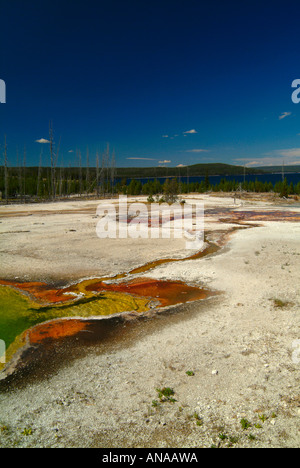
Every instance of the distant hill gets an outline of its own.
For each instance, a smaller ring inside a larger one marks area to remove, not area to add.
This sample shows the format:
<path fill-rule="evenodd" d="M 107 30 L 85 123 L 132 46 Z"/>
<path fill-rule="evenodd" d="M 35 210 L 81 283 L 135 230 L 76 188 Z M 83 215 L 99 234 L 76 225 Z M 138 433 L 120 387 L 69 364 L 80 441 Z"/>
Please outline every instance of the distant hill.
<path fill-rule="evenodd" d="M 134 168 L 116 168 L 116 177 L 121 178 L 147 178 L 164 177 L 169 176 L 167 177 L 192 176 L 204 176 L 207 174 L 208 176 L 219 175 L 223 176 L 230 175 L 240 175 L 244 174 L 244 170 L 248 174 L 258 174 L 262 172 L 261 169 L 255 168 L 245 168 L 242 166 L 238 166 L 219 163 L 214 163 L 210 164 L 199 164 L 177 167 L 160 167 Z"/>
<path fill-rule="evenodd" d="M 260 171 L 262 173 L 281 173 L 283 168 L 282 166 L 267 166 L 263 167 L 256 167 L 255 169 Z M 295 172 L 296 173 L 300 173 L 300 165 L 296 165 L 292 166 L 284 166 L 284 172 L 287 173 Z"/>

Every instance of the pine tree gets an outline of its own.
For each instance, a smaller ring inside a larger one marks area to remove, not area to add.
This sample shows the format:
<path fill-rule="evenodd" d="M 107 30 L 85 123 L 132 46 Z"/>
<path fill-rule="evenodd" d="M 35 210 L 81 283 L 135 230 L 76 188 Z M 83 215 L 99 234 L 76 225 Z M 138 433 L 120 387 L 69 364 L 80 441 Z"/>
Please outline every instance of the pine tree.
<path fill-rule="evenodd" d="M 284 178 L 284 179 L 281 190 L 280 195 L 281 198 L 288 198 L 288 185 L 287 178 Z"/>
<path fill-rule="evenodd" d="M 210 183 L 207 171 L 206 173 L 204 183 L 205 190 L 206 192 L 209 191 L 210 187 Z"/>

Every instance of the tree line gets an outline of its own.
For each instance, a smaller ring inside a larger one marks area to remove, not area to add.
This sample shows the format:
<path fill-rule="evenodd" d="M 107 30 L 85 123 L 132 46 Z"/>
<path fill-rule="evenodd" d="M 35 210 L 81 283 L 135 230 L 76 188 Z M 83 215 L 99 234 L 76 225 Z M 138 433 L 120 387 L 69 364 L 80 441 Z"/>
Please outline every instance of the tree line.
<path fill-rule="evenodd" d="M 52 124 L 49 123 L 49 167 L 42 166 L 42 157 L 38 167 L 27 167 L 25 149 L 22 157 L 17 156 L 17 167 L 10 166 L 8 156 L 6 137 L 4 139 L 2 164 L 0 168 L 0 198 L 6 202 L 56 200 L 75 196 L 82 197 L 106 197 L 118 194 L 137 195 L 146 195 L 150 197 L 160 194 L 162 199 L 173 200 L 178 194 L 214 192 L 234 192 L 241 191 L 262 193 L 267 192 L 274 192 L 285 198 L 291 195 L 300 195 L 300 181 L 295 187 L 292 183 L 288 184 L 287 179 L 276 183 L 246 180 L 246 174 L 257 174 L 251 169 L 235 166 L 231 166 L 224 164 L 211 164 L 207 165 L 199 164 L 192 166 L 172 168 L 179 176 L 168 177 L 163 183 L 157 178 L 150 180 L 152 173 L 165 173 L 169 168 L 115 168 L 115 154 L 110 152 L 109 143 L 101 155 L 97 153 L 92 162 L 88 148 L 84 157 L 80 151 L 76 150 L 77 167 L 63 167 L 62 160 L 59 154 L 60 143 L 56 146 L 54 142 Z M 212 185 L 208 176 L 223 173 L 228 174 L 229 169 L 232 175 L 244 174 L 244 182 L 222 178 L 220 182 Z M 202 174 L 205 169 L 205 178 L 199 182 L 189 182 L 189 175 L 194 176 L 198 172 Z M 143 174 L 147 182 L 134 178 L 133 174 Z M 179 174 L 183 175 L 183 170 L 186 175 L 187 182 L 182 181 Z"/>
<path fill-rule="evenodd" d="M 176 178 L 168 178 L 163 182 L 157 179 L 144 182 L 137 179 L 123 179 L 116 181 L 112 175 L 111 169 L 106 168 L 97 174 L 96 168 L 57 168 L 54 179 L 50 167 L 27 167 L 23 166 L 11 168 L 0 166 L 0 189 L 2 200 L 26 202 L 25 201 L 62 199 L 75 196 L 82 197 L 106 197 L 119 194 L 132 195 L 145 195 L 149 196 L 160 195 L 168 198 L 167 194 L 175 195 L 192 193 L 223 192 L 240 192 L 238 191 L 261 193 L 276 193 L 283 197 L 295 195 L 300 195 L 300 182 L 295 186 L 291 181 L 289 185 L 287 179 L 275 183 L 256 180 L 240 182 L 236 180 L 221 179 L 219 183 L 212 184 L 208 176 L 198 182 L 183 182 Z"/>
<path fill-rule="evenodd" d="M 146 195 L 151 196 L 155 195 L 172 193 L 176 195 L 191 193 L 224 192 L 240 192 L 238 191 L 261 193 L 276 193 L 286 198 L 290 195 L 300 195 L 300 181 L 296 186 L 292 182 L 288 184 L 287 178 L 274 184 L 271 182 L 264 182 L 257 180 L 240 182 L 236 180 L 229 180 L 223 177 L 219 183 L 211 184 L 208 175 L 201 182 L 189 182 L 191 183 L 182 182 L 176 178 L 171 179 L 167 179 L 162 183 L 157 179 L 143 183 L 139 180 L 133 179 L 128 183 L 120 182 L 116 183 L 116 192 L 131 195 Z"/>
<path fill-rule="evenodd" d="M 30 199 L 47 200 L 53 200 L 60 199 L 76 195 L 81 196 L 88 196 L 95 195 L 99 197 L 113 196 L 115 183 L 115 153 L 111 151 L 108 143 L 105 150 L 102 154 L 96 153 L 94 161 L 91 160 L 88 148 L 84 157 L 79 150 L 76 150 L 77 167 L 63 167 L 62 160 L 59 155 L 59 145 L 55 146 L 53 135 L 52 125 L 50 123 L 49 128 L 49 153 L 50 166 L 46 167 L 42 166 L 42 156 L 40 156 L 40 162 L 38 167 L 28 167 L 26 163 L 26 149 L 21 158 L 17 153 L 17 165 L 12 167 L 9 163 L 6 136 L 4 139 L 2 164 L 0 167 L 0 199 L 7 201 L 21 201 L 25 202 Z M 60 159 L 60 165 L 57 164 Z"/>

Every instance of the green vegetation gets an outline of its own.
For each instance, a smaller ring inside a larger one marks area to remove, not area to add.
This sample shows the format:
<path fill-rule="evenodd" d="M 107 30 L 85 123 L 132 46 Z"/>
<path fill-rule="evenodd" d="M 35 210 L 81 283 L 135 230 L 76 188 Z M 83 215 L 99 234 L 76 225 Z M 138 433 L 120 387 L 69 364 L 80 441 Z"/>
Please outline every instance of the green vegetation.
<path fill-rule="evenodd" d="M 259 413 L 255 412 L 251 421 L 245 418 L 240 419 L 240 430 L 237 431 L 236 424 L 232 427 L 221 424 L 214 418 L 205 418 L 200 415 L 197 408 L 192 412 L 186 413 L 185 409 L 190 407 L 185 404 L 186 408 L 179 406 L 177 414 L 172 412 L 172 418 L 178 417 L 181 424 L 189 424 L 198 426 L 200 437 L 209 430 L 214 443 L 211 446 L 211 448 L 230 448 L 236 445 L 245 445 L 249 446 L 249 442 L 253 443 L 258 440 L 262 441 L 263 437 L 267 437 L 267 432 L 269 425 L 265 422 L 272 418 L 276 418 L 277 416 L 274 411 L 270 411 L 269 416 L 265 413 Z M 170 406 L 161 404 L 164 402 L 176 402 L 173 397 L 175 393 L 173 389 L 169 387 L 156 388 L 159 400 L 152 400 L 152 406 L 159 411 L 148 411 L 147 416 L 147 423 L 149 416 L 159 416 L 160 420 L 163 415 L 168 413 Z"/>
<path fill-rule="evenodd" d="M 28 427 L 30 428 L 24 428 L 22 432 L 20 433 L 23 435 L 27 436 L 32 435 L 33 431 L 32 428 Z"/>
<path fill-rule="evenodd" d="M 284 308 L 289 306 L 292 305 L 290 302 L 281 300 L 282 299 L 275 298 L 274 300 L 273 298 L 274 307 L 279 308 Z"/>
<path fill-rule="evenodd" d="M 295 187 L 292 182 L 289 186 L 287 180 L 281 181 L 273 185 L 271 182 L 262 182 L 257 180 L 253 181 L 246 181 L 242 183 L 235 180 L 228 180 L 225 178 L 221 179 L 220 183 L 215 184 L 211 184 L 208 176 L 200 182 L 192 182 L 188 184 L 176 178 L 168 179 L 163 183 L 157 179 L 148 181 L 143 183 L 139 180 L 133 179 L 127 184 L 118 182 L 115 187 L 115 193 L 121 193 L 129 195 L 148 195 L 148 202 L 172 202 L 176 200 L 179 194 L 185 194 L 194 192 L 199 193 L 205 193 L 210 191 L 215 192 L 238 192 L 242 191 L 246 192 L 265 193 L 274 193 L 278 194 L 282 197 L 286 197 L 294 195 L 300 195 L 300 181 Z"/>
<path fill-rule="evenodd" d="M 152 400 L 152 407 L 158 407 L 160 404 L 157 400 Z"/>
<path fill-rule="evenodd" d="M 252 425 L 247 419 L 243 418 L 244 419 L 241 419 L 240 423 L 242 427 L 243 430 L 245 430 L 251 427 L 252 427 Z"/>
<path fill-rule="evenodd" d="M 202 426 L 203 424 L 203 419 L 199 416 L 197 412 L 195 412 L 193 416 L 193 417 L 196 421 L 196 423 L 198 426 Z"/>
<path fill-rule="evenodd" d="M 260 415 L 259 414 L 259 419 L 263 422 L 264 422 L 269 418 L 264 414 Z"/>
<path fill-rule="evenodd" d="M 156 390 L 158 394 L 158 396 L 161 402 L 168 402 L 166 401 L 173 403 L 177 401 L 173 398 L 173 396 L 175 393 L 175 392 L 172 388 L 168 387 L 164 387 L 161 389 L 157 388 Z"/>
<path fill-rule="evenodd" d="M 0 432 L 3 433 L 7 433 L 9 430 L 8 426 L 4 425 L 5 424 L 0 423 Z"/>
<path fill-rule="evenodd" d="M 49 200 L 55 198 L 67 198 L 74 195 L 83 196 L 94 196 L 103 197 L 116 194 L 139 195 L 149 195 L 149 201 L 154 201 L 154 195 L 159 195 L 159 201 L 172 202 L 176 201 L 178 195 L 193 192 L 204 193 L 209 191 L 220 192 L 232 192 L 243 191 L 260 193 L 265 192 L 274 192 L 283 197 L 294 195 L 300 195 L 300 182 L 296 185 L 288 184 L 287 178 L 274 184 L 257 180 L 248 182 L 247 178 L 241 183 L 236 180 L 229 180 L 227 176 L 244 175 L 244 167 L 221 164 L 197 164 L 188 167 L 172 168 L 159 167 L 145 168 L 114 168 L 113 165 L 109 167 L 75 167 L 71 168 L 57 167 L 55 171 L 55 179 L 53 179 L 53 169 L 46 167 L 16 167 L 0 166 L 0 190 L 3 199 L 23 201 L 29 200 Z M 189 177 L 202 176 L 203 180 L 199 182 L 183 182 L 181 178 L 188 181 Z M 212 185 L 210 177 L 216 175 L 223 177 L 219 183 Z M 244 176 L 258 174 L 263 172 L 247 168 Z M 160 177 L 167 178 L 164 182 L 159 181 Z"/>
<path fill-rule="evenodd" d="M 5 343 L 7 351 L 7 358 L 9 359 L 19 346 L 23 345 L 22 338 L 22 333 L 26 330 L 33 326 L 52 319 L 66 317 L 86 317 L 98 315 L 108 315 L 117 313 L 128 310 L 135 310 L 140 312 L 146 310 L 148 300 L 141 298 L 131 296 L 127 294 L 115 292 L 109 292 L 88 298 L 84 297 L 66 304 L 43 306 L 33 301 L 23 294 L 8 286 L 0 286 L 0 322 L 1 338 Z M 0 363 L 0 370 L 4 366 Z"/>

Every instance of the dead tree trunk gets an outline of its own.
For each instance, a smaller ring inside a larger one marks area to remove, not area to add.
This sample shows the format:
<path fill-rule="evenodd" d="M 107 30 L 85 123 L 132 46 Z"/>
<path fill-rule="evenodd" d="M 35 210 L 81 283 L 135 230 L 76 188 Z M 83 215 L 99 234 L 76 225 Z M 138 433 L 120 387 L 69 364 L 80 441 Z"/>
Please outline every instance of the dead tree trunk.
<path fill-rule="evenodd" d="M 9 180 L 8 179 L 8 164 L 7 149 L 6 136 L 5 134 L 4 141 L 4 180 L 5 196 L 5 200 L 7 205 L 8 203 L 9 189 L 8 184 Z"/>
<path fill-rule="evenodd" d="M 110 180 L 111 186 L 111 194 L 113 197 L 114 193 L 114 189 L 115 171 L 115 153 L 113 150 L 111 161 L 110 167 L 111 165 L 111 182 Z"/>
<path fill-rule="evenodd" d="M 26 201 L 26 149 L 24 146 L 23 163 L 23 202 L 25 205 Z"/>
<path fill-rule="evenodd" d="M 40 157 L 38 172 L 37 187 L 37 197 L 39 198 L 41 195 L 41 187 L 42 169 L 42 154 L 41 152 Z"/>
<path fill-rule="evenodd" d="M 56 191 L 55 162 L 54 144 L 53 137 L 53 131 L 52 124 L 50 121 L 49 126 L 49 132 L 50 148 L 50 152 L 51 172 L 51 195 L 53 200 L 55 200 L 56 196 Z"/>
<path fill-rule="evenodd" d="M 99 156 L 97 151 L 96 156 L 96 193 L 98 199 L 99 196 Z"/>
<path fill-rule="evenodd" d="M 79 159 L 79 186 L 80 198 L 82 195 L 82 189 L 83 191 L 82 182 L 82 165 L 81 154 L 80 149 L 78 153 Z"/>
<path fill-rule="evenodd" d="M 88 197 L 89 191 L 90 180 L 89 167 L 89 150 L 87 147 L 86 167 L 86 194 Z"/>

